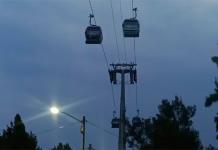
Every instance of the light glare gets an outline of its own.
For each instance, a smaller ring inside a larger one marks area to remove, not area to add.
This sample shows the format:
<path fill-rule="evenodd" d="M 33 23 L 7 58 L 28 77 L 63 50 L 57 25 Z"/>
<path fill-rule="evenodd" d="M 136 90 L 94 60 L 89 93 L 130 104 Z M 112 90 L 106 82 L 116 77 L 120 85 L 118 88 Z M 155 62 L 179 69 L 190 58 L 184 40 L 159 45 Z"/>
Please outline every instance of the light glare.
<path fill-rule="evenodd" d="M 50 110 L 52 114 L 58 114 L 59 113 L 59 109 L 56 107 L 51 107 Z"/>

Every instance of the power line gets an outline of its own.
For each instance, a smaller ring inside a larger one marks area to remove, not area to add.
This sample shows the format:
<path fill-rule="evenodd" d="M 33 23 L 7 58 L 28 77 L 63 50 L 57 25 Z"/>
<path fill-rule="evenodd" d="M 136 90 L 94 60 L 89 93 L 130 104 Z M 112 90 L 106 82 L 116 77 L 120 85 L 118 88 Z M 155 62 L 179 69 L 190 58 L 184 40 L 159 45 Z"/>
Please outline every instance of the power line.
<path fill-rule="evenodd" d="M 106 129 L 103 128 L 98 125 L 97 125 L 94 123 L 87 120 L 86 121 L 86 122 L 96 128 L 100 129 L 106 133 L 112 136 L 117 137 L 119 137 L 117 135 L 111 132 Z"/>

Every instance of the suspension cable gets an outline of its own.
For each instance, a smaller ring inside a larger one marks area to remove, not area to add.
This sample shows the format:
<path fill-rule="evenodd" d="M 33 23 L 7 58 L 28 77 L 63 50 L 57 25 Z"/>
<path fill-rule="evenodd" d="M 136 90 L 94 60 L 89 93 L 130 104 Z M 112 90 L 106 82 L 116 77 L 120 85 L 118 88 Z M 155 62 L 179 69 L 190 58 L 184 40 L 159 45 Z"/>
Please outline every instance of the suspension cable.
<path fill-rule="evenodd" d="M 138 85 L 136 81 L 135 92 L 136 106 L 136 110 L 138 110 Z M 136 55 L 136 43 L 135 45 L 136 42 L 134 37 L 133 41 L 133 45 L 134 59 L 135 64 L 137 64 Z M 134 14 L 133 10 L 134 8 L 134 4 L 133 0 L 132 1 L 131 5 L 132 7 L 132 16 L 134 19 Z"/>
<path fill-rule="evenodd" d="M 110 0 L 110 5 L 112 17 L 113 25 L 114 32 L 116 44 L 117 52 L 119 62 L 120 64 L 120 52 L 118 44 L 117 32 L 116 28 L 115 21 L 114 11 L 113 4 L 112 0 Z M 114 87 L 112 83 L 111 82 L 111 87 L 113 99 L 113 105 L 115 109 L 116 107 L 114 92 Z M 122 11 L 121 0 L 120 1 L 120 9 L 121 19 L 123 16 Z M 127 60 L 126 55 L 127 55 L 126 52 L 126 46 L 124 42 L 125 57 L 125 61 L 127 61 L 126 58 Z"/>
<path fill-rule="evenodd" d="M 109 64 L 106 54 L 103 44 L 101 44 L 102 51 L 104 56 L 107 68 L 109 69 Z M 114 109 L 116 107 L 115 100 L 114 88 L 112 82 L 111 85 L 111 87 L 112 97 Z"/>
<path fill-rule="evenodd" d="M 136 106 L 136 110 L 138 110 L 138 85 L 136 81 L 135 92 Z M 133 46 L 134 56 L 134 60 L 135 64 L 137 64 L 136 53 L 136 43 L 135 45 L 136 42 L 134 37 L 133 42 Z"/>
<path fill-rule="evenodd" d="M 104 56 L 107 68 L 109 69 L 109 62 L 107 57 L 106 54 L 103 44 L 101 44 L 101 48 Z"/>
<path fill-rule="evenodd" d="M 133 0 L 132 1 L 132 10 L 134 8 L 133 5 Z"/>
<path fill-rule="evenodd" d="M 134 60 L 135 64 L 137 64 L 136 55 L 136 50 L 135 37 L 133 40 L 133 46 L 134 56 Z"/>
<path fill-rule="evenodd" d="M 92 15 L 94 15 L 94 19 L 95 25 L 97 24 L 96 21 L 93 9 L 92 5 L 91 0 L 89 0 L 90 10 L 91 8 Z"/>
<path fill-rule="evenodd" d="M 125 38 L 122 36 L 123 43 L 124 53 L 124 57 L 126 63 L 127 61 L 127 55 L 126 42 Z M 120 0 L 119 3 L 120 1 L 120 5 L 119 9 L 120 7 L 120 12 L 121 20 L 123 20 L 123 16 L 122 5 L 122 1 Z M 121 26 L 121 30 L 122 32 L 122 28 Z"/>
<path fill-rule="evenodd" d="M 120 14 L 121 20 L 123 20 L 123 16 L 122 7 L 122 2 L 123 1 L 119 0 L 120 4 L 119 2 L 120 7 L 119 5 L 120 11 L 120 13 L 121 15 Z"/>
<path fill-rule="evenodd" d="M 115 109 L 116 105 L 115 100 L 114 88 L 112 82 L 111 85 L 112 94 L 113 102 L 113 106 Z"/>
<path fill-rule="evenodd" d="M 117 50 L 117 53 L 119 62 L 120 64 L 120 55 L 118 43 L 117 32 L 115 24 L 115 21 L 114 12 L 112 0 L 110 0 L 110 6 L 112 14 L 113 26 L 115 38 Z"/>
<path fill-rule="evenodd" d="M 133 0 L 131 0 L 131 8 L 132 16 L 133 18 L 134 14 L 132 10 L 133 10 Z"/>
<path fill-rule="evenodd" d="M 109 62 L 106 54 L 105 49 L 103 44 L 101 44 L 101 47 L 103 54 L 106 64 L 106 65 L 109 70 Z M 95 18 L 94 11 L 92 5 L 91 0 L 89 0 L 89 3 L 92 14 L 94 17 L 95 26 L 97 23 Z M 115 108 L 115 102 L 114 89 L 112 84 L 111 83 L 111 88 L 112 94 L 113 104 Z M 119 56 L 120 58 L 119 53 L 119 49 L 118 52 L 118 57 L 120 61 L 120 59 Z M 117 44 L 118 46 L 118 43 Z"/>
<path fill-rule="evenodd" d="M 138 110 L 138 84 L 136 82 L 136 86 L 135 90 L 136 96 L 135 94 L 136 98 L 136 110 Z"/>

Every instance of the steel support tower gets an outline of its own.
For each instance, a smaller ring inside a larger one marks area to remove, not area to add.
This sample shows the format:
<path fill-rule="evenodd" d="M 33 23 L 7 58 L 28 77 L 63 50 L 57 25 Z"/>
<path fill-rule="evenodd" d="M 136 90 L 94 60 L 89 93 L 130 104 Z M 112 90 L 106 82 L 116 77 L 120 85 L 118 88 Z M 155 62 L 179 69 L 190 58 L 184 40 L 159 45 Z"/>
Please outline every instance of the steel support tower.
<path fill-rule="evenodd" d="M 118 149 L 121 150 L 126 150 L 126 116 L 125 95 L 125 83 L 126 83 L 125 79 L 125 75 L 128 74 L 129 74 L 129 82 L 127 83 L 133 84 L 137 82 L 136 64 L 132 63 L 129 64 L 125 63 L 122 64 L 120 63 L 116 64 L 111 64 L 109 65 L 113 68 L 109 69 L 110 80 L 112 84 L 117 84 L 117 74 L 121 74 L 121 88 L 120 105 L 120 115 L 119 130 L 119 134 Z"/>

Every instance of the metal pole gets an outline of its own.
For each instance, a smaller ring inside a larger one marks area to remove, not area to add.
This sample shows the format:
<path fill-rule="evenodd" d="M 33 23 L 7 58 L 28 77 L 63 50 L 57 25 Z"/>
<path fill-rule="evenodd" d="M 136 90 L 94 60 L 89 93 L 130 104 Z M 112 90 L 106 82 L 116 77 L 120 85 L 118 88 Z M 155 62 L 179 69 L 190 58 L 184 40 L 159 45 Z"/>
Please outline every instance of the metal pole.
<path fill-rule="evenodd" d="M 124 70 L 122 70 L 121 75 L 121 90 L 120 105 L 120 120 L 119 135 L 119 150 L 126 150 L 126 146 L 125 131 L 125 110 L 126 112 L 125 105 L 125 74 Z"/>
<path fill-rule="evenodd" d="M 86 128 L 85 124 L 86 120 L 84 115 L 82 120 L 83 132 L 82 131 L 83 138 L 83 143 L 82 150 L 85 150 L 85 134 Z"/>
<path fill-rule="evenodd" d="M 82 119 L 83 120 L 81 120 L 74 116 L 65 112 L 60 112 L 68 116 L 81 123 L 81 130 L 80 130 L 83 137 L 82 150 L 85 150 L 85 139 L 86 125 L 85 127 L 86 120 L 84 115 Z"/>

